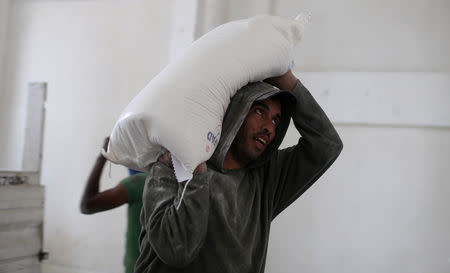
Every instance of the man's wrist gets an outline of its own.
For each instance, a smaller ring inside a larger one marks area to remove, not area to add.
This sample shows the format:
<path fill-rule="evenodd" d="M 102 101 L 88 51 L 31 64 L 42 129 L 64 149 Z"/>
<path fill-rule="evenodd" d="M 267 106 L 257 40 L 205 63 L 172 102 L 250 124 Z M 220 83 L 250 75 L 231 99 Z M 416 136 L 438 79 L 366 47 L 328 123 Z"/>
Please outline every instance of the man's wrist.
<path fill-rule="evenodd" d="M 280 76 L 276 77 L 269 78 L 265 80 L 264 81 L 272 85 L 273 85 L 282 90 L 291 91 L 295 88 L 298 80 L 293 74 L 290 70 L 288 72 Z"/>
<path fill-rule="evenodd" d="M 97 158 L 97 161 L 100 162 L 105 162 L 108 160 L 100 153 Z"/>
<path fill-rule="evenodd" d="M 284 75 L 284 76 L 279 78 L 278 87 L 279 88 L 283 90 L 285 90 L 292 91 L 295 87 L 297 83 L 298 79 L 289 71 L 289 72 Z"/>

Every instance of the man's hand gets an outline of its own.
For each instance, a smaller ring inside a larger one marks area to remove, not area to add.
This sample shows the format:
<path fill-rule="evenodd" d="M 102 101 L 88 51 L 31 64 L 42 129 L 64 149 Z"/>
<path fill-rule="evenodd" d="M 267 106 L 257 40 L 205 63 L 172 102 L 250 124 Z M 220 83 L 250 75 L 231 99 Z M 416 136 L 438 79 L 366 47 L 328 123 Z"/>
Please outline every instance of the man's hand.
<path fill-rule="evenodd" d="M 174 168 L 173 165 L 170 152 L 166 151 L 165 153 L 160 156 L 159 155 L 158 161 L 173 169 Z"/>
<path fill-rule="evenodd" d="M 105 151 L 107 151 L 110 138 L 108 137 L 107 136 L 104 140 L 102 147 Z M 102 153 L 99 153 L 98 158 L 97 156 L 97 161 L 99 161 L 103 163 L 103 164 L 106 163 L 107 159 L 104 157 Z"/>
<path fill-rule="evenodd" d="M 170 152 L 167 151 L 158 158 L 158 161 L 173 169 L 173 165 Z M 205 161 L 197 166 L 193 173 L 196 174 L 198 174 L 203 173 L 207 171 L 207 167 Z"/>
<path fill-rule="evenodd" d="M 279 76 L 266 79 L 263 81 L 265 82 L 275 86 L 282 90 L 292 91 L 295 87 L 297 83 L 297 78 L 293 75 L 291 70 L 289 70 L 284 74 Z"/>
<path fill-rule="evenodd" d="M 193 173 L 196 174 L 198 174 L 203 173 L 207 171 L 207 167 L 205 162 L 204 162 L 200 164 L 196 167 L 196 168 Z"/>

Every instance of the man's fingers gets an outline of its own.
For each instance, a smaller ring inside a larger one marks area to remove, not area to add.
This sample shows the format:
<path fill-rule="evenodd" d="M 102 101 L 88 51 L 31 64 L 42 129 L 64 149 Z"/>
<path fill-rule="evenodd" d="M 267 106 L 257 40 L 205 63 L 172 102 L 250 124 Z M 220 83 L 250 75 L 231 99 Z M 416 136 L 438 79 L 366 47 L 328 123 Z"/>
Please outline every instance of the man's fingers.
<path fill-rule="evenodd" d="M 170 152 L 165 152 L 165 153 L 161 155 L 158 159 L 158 161 L 170 167 L 171 168 L 173 168 L 173 166 L 171 158 Z"/>
<path fill-rule="evenodd" d="M 158 161 L 173 169 L 173 165 L 170 152 L 167 152 L 158 157 Z M 207 166 L 205 162 L 204 162 L 197 166 L 193 173 L 195 174 L 207 172 Z"/>
<path fill-rule="evenodd" d="M 194 169 L 194 174 L 196 174 L 203 173 L 207 171 L 207 167 L 205 162 L 202 163 L 196 167 L 195 171 Z"/>
<path fill-rule="evenodd" d="M 291 70 L 289 70 L 284 74 L 279 76 L 266 79 L 263 81 L 265 82 L 275 86 L 283 90 L 292 90 L 294 89 L 297 82 L 297 79 L 293 74 Z"/>

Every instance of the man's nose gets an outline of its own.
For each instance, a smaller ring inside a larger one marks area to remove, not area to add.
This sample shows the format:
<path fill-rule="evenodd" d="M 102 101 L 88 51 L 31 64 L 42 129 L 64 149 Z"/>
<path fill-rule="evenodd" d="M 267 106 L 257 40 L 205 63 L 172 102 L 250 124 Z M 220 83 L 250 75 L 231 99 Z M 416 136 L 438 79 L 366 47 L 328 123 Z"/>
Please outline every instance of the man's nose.
<path fill-rule="evenodd" d="M 273 135 L 275 129 L 273 124 L 270 120 L 270 122 L 264 122 L 263 127 L 263 131 L 269 135 L 269 137 Z"/>

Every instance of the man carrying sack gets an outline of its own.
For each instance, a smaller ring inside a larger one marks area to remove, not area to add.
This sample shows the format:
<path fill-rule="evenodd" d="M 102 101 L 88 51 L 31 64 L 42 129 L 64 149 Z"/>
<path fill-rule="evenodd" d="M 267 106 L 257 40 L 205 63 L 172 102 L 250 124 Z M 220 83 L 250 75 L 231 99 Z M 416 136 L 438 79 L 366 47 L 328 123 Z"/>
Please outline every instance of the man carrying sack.
<path fill-rule="evenodd" d="M 233 97 L 223 120 L 222 135 L 213 156 L 205 163 L 200 163 L 186 187 L 182 202 L 180 200 L 185 183 L 178 183 L 173 171 L 169 154 L 162 155 L 157 162 L 151 164 L 143 194 L 143 208 L 141 214 L 140 256 L 135 267 L 135 273 L 182 272 L 225 272 L 229 273 L 244 272 L 264 272 L 271 221 L 308 189 L 332 164 L 341 152 L 343 145 L 336 131 L 326 115 L 308 91 L 289 70 L 286 74 L 244 86 Z M 285 135 L 291 118 L 301 136 L 297 145 L 282 150 L 278 149 Z"/>

